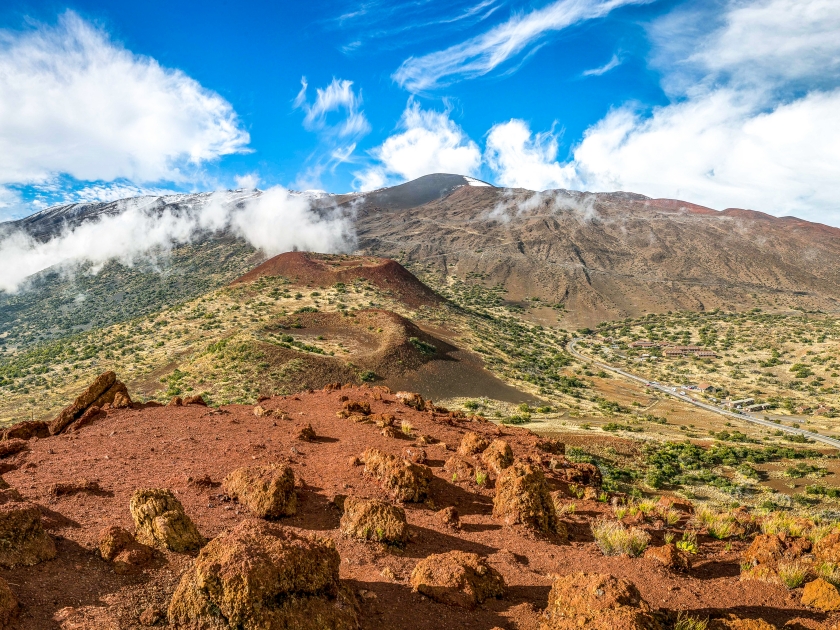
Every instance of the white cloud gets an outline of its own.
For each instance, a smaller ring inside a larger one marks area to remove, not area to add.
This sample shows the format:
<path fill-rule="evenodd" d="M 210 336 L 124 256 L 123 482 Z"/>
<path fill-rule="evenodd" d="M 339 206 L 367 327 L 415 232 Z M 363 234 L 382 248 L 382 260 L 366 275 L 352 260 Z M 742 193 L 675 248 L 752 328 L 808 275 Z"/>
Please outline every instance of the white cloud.
<path fill-rule="evenodd" d="M 236 175 L 234 178 L 236 187 L 239 189 L 244 189 L 249 190 L 256 189 L 260 181 L 259 177 L 255 172 L 242 175 Z"/>
<path fill-rule="evenodd" d="M 394 80 L 403 87 L 413 92 L 419 92 L 446 85 L 459 80 L 482 76 L 536 44 L 549 32 L 561 30 L 581 22 L 606 16 L 616 8 L 624 5 L 645 3 L 651 0 L 557 0 L 543 8 L 529 13 L 515 15 L 505 22 L 480 35 L 443 50 L 418 57 L 411 57 L 403 62 L 393 76 Z"/>
<path fill-rule="evenodd" d="M 94 272 L 108 261 L 115 260 L 131 265 L 163 255 L 174 245 L 187 243 L 206 233 L 227 230 L 244 238 L 255 247 L 273 255 L 294 249 L 323 252 L 351 251 L 355 238 L 351 222 L 347 216 L 336 211 L 325 215 L 312 211 L 308 198 L 292 195 L 282 188 L 272 188 L 263 193 L 217 193 L 181 199 L 189 209 L 175 211 L 164 206 L 162 200 L 144 198 L 121 201 L 122 212 L 84 223 L 45 242 L 37 242 L 22 231 L 0 233 L 0 290 L 17 291 L 31 275 L 48 268 L 60 268 L 72 271 L 82 263 L 92 263 Z"/>
<path fill-rule="evenodd" d="M 523 122 L 514 121 L 495 127 L 488 138 L 488 158 L 500 181 L 525 185 L 531 172 L 532 188 L 541 188 L 550 181 L 561 187 L 595 190 L 626 190 L 657 197 L 678 198 L 716 208 L 745 207 L 780 215 L 791 214 L 840 226 L 840 65 L 840 4 L 823 0 L 732 0 L 722 14 L 699 21 L 696 13 L 673 13 L 652 26 L 655 63 L 664 74 L 663 81 L 673 98 L 672 103 L 646 112 L 631 104 L 619 107 L 586 131 L 568 163 L 557 162 L 554 141 L 547 135 L 532 137 Z M 714 24 L 710 32 L 698 33 L 698 24 Z"/>
<path fill-rule="evenodd" d="M 303 109 L 305 113 L 304 127 L 309 130 L 322 132 L 344 138 L 349 137 L 359 138 L 370 132 L 370 126 L 361 108 L 362 100 L 361 93 L 357 94 L 352 90 L 353 82 L 348 80 L 333 79 L 327 88 L 317 88 L 315 102 L 311 104 L 307 101 L 308 84 L 305 77 L 301 80 L 302 87 L 294 102 L 295 107 Z M 328 125 L 327 116 L 330 112 L 336 112 L 343 109 L 345 113 L 343 121 L 338 124 Z"/>
<path fill-rule="evenodd" d="M 391 136 L 381 145 L 370 152 L 378 163 L 363 171 L 354 173 L 357 179 L 355 185 L 358 190 L 372 190 L 391 183 L 395 178 L 402 181 L 413 179 L 431 173 L 454 173 L 466 175 L 477 174 L 481 161 L 480 149 L 449 116 L 449 111 L 423 110 L 416 101 L 410 100 L 402 115 L 400 123 L 401 132 Z"/>
<path fill-rule="evenodd" d="M 621 60 L 617 54 L 614 54 L 610 60 L 605 65 L 595 68 L 587 70 L 582 73 L 583 76 L 600 76 L 621 65 Z"/>
<path fill-rule="evenodd" d="M 576 175 L 573 167 L 559 164 L 556 160 L 558 148 L 558 141 L 551 132 L 541 133 L 533 136 L 527 124 L 520 120 L 511 120 L 494 126 L 488 133 L 484 157 L 487 164 L 495 175 L 496 182 L 507 187 L 535 190 L 543 190 L 551 188 L 568 188 L 575 183 Z"/>
<path fill-rule="evenodd" d="M 0 185 L 0 222 L 13 219 L 18 218 L 23 203 L 18 192 L 12 189 Z"/>
<path fill-rule="evenodd" d="M 62 173 L 86 181 L 124 178 L 139 182 L 184 181 L 190 169 L 221 156 L 244 151 L 249 139 L 230 104 L 180 71 L 161 67 L 154 59 L 136 55 L 111 40 L 107 34 L 67 11 L 54 26 L 43 26 L 22 32 L 0 31 L 0 183 L 40 183 Z"/>

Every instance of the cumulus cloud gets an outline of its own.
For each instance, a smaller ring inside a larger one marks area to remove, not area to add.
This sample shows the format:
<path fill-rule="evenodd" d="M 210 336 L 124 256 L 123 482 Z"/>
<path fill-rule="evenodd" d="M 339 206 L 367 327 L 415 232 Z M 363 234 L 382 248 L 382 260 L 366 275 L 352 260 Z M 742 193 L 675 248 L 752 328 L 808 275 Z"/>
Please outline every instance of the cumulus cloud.
<path fill-rule="evenodd" d="M 314 211 L 307 196 L 291 194 L 283 188 L 272 188 L 262 193 L 216 193 L 182 198 L 178 209 L 165 205 L 165 198 L 134 198 L 120 202 L 122 212 L 69 228 L 46 242 L 37 241 L 21 230 L 0 233 L 0 290 L 12 292 L 19 290 L 34 273 L 50 268 L 73 270 L 83 263 L 91 263 L 93 272 L 112 259 L 128 265 L 156 259 L 177 245 L 191 242 L 204 235 L 226 231 L 242 237 L 269 256 L 295 249 L 323 252 L 342 252 L 352 250 L 355 238 L 350 217 L 338 211 Z"/>
<path fill-rule="evenodd" d="M 261 179 L 255 172 L 242 175 L 236 175 L 234 178 L 237 189 L 256 189 Z"/>
<path fill-rule="evenodd" d="M 164 68 L 153 59 L 134 54 L 113 41 L 104 31 L 89 24 L 71 11 L 62 15 L 55 26 L 43 26 L 23 31 L 0 31 L 0 184 L 43 182 L 61 173 L 86 181 L 127 179 L 139 182 L 184 181 L 191 169 L 224 155 L 245 151 L 249 139 L 230 103 L 178 70 Z"/>
<path fill-rule="evenodd" d="M 477 174 L 482 159 L 479 148 L 451 118 L 448 111 L 423 110 L 416 101 L 410 99 L 399 123 L 400 132 L 390 136 L 383 144 L 370 151 L 377 163 L 367 169 L 356 173 L 356 189 L 365 191 L 376 189 L 393 182 L 414 179 L 423 175 L 442 172 L 469 175 Z"/>
<path fill-rule="evenodd" d="M 557 162 L 558 140 L 550 131 L 534 135 L 524 121 L 514 119 L 494 126 L 488 134 L 484 156 L 486 163 L 493 172 L 498 183 L 507 187 L 528 189 L 537 191 L 552 188 L 568 188 L 574 184 L 576 178 L 574 168 L 568 165 L 562 165 Z"/>
<path fill-rule="evenodd" d="M 405 60 L 392 77 L 403 87 L 413 92 L 419 92 L 450 84 L 457 81 L 482 76 L 492 71 L 500 65 L 530 50 L 541 41 L 547 33 L 561 30 L 582 22 L 603 17 L 620 6 L 631 4 L 642 4 L 651 0 L 557 0 L 542 8 L 523 14 L 516 14 L 507 21 L 477 36 L 443 50 Z"/>
<path fill-rule="evenodd" d="M 840 224 L 840 49 L 840 6 L 827 0 L 756 0 L 731 2 L 724 13 L 700 21 L 694 7 L 666 16 L 650 28 L 656 48 L 653 62 L 664 74 L 663 82 L 673 102 L 646 112 L 636 104 L 621 105 L 587 130 L 567 161 L 556 161 L 556 146 L 550 135 L 532 135 L 523 122 L 515 121 L 497 126 L 488 137 L 488 162 L 501 182 L 524 186 L 529 172 L 546 174 L 532 179 L 533 188 L 552 186 L 594 190 L 627 190 L 657 197 L 679 198 L 717 208 L 745 207 L 778 214 L 794 214 L 813 220 Z M 707 33 L 697 33 L 698 24 L 715 24 Z"/>

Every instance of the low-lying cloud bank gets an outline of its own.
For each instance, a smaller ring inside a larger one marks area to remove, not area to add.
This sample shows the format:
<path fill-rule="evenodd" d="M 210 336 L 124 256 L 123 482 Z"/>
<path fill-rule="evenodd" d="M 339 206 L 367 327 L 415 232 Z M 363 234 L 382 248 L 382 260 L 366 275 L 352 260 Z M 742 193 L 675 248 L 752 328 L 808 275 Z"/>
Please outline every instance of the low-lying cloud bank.
<path fill-rule="evenodd" d="M 293 194 L 282 188 L 272 188 L 264 192 L 231 193 L 185 196 L 177 207 L 166 204 L 166 197 L 144 197 L 118 202 L 125 207 L 121 213 L 102 217 L 62 231 L 59 235 L 45 242 L 37 241 L 21 229 L 0 232 L 0 291 L 15 292 L 22 288 L 33 274 L 53 267 L 73 272 L 81 265 L 90 263 L 94 272 L 111 260 L 130 266 L 142 262 L 155 261 L 176 246 L 192 242 L 209 234 L 227 232 L 243 238 L 253 246 L 271 256 L 296 249 L 328 253 L 353 250 L 355 238 L 351 217 L 337 209 L 315 211 L 306 196 Z"/>

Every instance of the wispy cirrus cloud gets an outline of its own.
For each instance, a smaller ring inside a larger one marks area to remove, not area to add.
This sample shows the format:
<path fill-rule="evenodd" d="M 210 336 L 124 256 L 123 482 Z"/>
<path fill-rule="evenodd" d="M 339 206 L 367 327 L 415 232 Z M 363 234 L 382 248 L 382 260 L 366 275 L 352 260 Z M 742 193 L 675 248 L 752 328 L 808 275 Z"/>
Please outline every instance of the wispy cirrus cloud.
<path fill-rule="evenodd" d="M 600 76 L 605 74 L 615 68 L 621 65 L 622 61 L 620 57 L 615 53 L 608 62 L 602 66 L 584 71 L 581 76 Z"/>
<path fill-rule="evenodd" d="M 522 14 L 516 14 L 507 21 L 482 34 L 440 51 L 405 60 L 393 75 L 393 79 L 405 89 L 416 93 L 447 85 L 457 81 L 486 75 L 501 65 L 529 51 L 541 41 L 548 33 L 561 30 L 582 22 L 603 17 L 621 6 L 646 3 L 652 0 L 557 0 L 543 8 Z"/>
<path fill-rule="evenodd" d="M 303 124 L 306 129 L 341 137 L 360 137 L 370 132 L 370 126 L 364 113 L 361 109 L 362 101 L 361 91 L 357 94 L 353 89 L 353 81 L 333 78 L 332 82 L 325 88 L 317 88 L 314 103 L 309 103 L 307 99 L 308 83 L 304 76 L 301 80 L 301 89 L 294 102 L 294 106 L 303 110 L 305 114 Z M 328 123 L 327 117 L 329 113 L 344 110 L 344 118 L 340 122 L 332 124 Z"/>

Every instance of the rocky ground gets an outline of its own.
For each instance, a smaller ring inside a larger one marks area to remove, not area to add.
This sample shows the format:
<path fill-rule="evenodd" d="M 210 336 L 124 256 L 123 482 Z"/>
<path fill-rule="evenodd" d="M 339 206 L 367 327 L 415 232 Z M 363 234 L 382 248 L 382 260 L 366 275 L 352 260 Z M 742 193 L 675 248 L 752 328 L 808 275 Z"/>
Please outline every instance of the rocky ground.
<path fill-rule="evenodd" d="M 815 580 L 815 562 L 837 562 L 840 535 L 823 526 L 820 539 L 789 527 L 777 534 L 748 514 L 738 514 L 731 534 L 718 540 L 708 534 L 713 521 L 699 519 L 685 501 L 640 504 L 601 492 L 597 468 L 567 461 L 561 442 L 443 409 L 417 396 L 374 387 L 332 386 L 319 391 L 266 399 L 253 406 L 205 407 L 200 399 L 174 401 L 169 406 L 128 404 L 121 390 L 111 403 L 94 389 L 114 387 L 115 380 L 105 376 L 64 412 L 58 424 L 17 425 L 0 440 L 0 469 L 9 487 L 0 491 L 0 627 L 28 629 L 165 627 L 270 629 L 289 628 L 490 628 L 555 630 L 563 628 L 692 628 L 686 617 L 726 628 L 834 628 L 840 595 L 830 581 Z M 809 568 L 808 586 L 787 588 L 779 580 L 788 559 Z M 643 543 L 637 548 L 605 548 L 604 524 Z M 696 533 L 694 555 L 670 542 L 689 539 Z"/>

